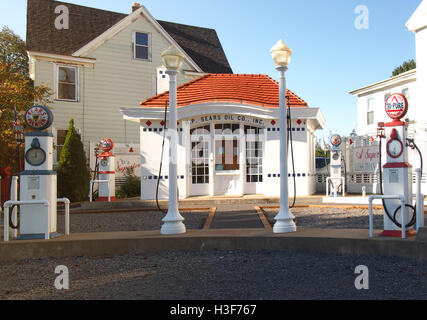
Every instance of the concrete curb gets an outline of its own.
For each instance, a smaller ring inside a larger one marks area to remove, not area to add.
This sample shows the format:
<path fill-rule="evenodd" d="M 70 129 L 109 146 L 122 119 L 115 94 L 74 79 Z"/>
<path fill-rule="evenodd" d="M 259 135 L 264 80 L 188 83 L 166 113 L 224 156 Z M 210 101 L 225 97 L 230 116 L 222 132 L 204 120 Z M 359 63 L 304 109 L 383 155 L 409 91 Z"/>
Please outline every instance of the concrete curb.
<path fill-rule="evenodd" d="M 56 258 L 74 256 L 96 256 L 142 252 L 187 251 L 210 251 L 214 250 L 227 251 L 247 250 L 254 251 L 289 251 L 333 253 L 338 254 L 373 255 L 402 257 L 416 259 L 427 259 L 427 243 L 412 238 L 404 240 L 396 238 L 378 238 L 379 230 L 374 238 L 370 239 L 367 230 L 348 229 L 344 230 L 305 229 L 301 228 L 297 233 L 275 235 L 270 229 L 214 230 L 192 230 L 183 235 L 171 236 L 162 236 L 159 231 L 76 234 L 47 241 L 40 240 L 34 241 L 15 241 L 0 244 L 0 260 L 5 261 L 29 259 Z"/>

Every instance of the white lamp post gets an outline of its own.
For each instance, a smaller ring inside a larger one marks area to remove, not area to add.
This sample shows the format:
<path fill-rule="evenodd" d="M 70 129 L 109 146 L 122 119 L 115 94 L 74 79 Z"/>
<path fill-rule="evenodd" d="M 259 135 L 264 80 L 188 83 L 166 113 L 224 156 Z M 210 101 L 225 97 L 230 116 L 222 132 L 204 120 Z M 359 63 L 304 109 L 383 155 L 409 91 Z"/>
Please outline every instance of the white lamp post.
<path fill-rule="evenodd" d="M 183 222 L 184 218 L 180 215 L 178 207 L 177 190 L 177 143 L 178 139 L 177 128 L 177 104 L 176 81 L 176 76 L 184 61 L 184 57 L 173 45 L 166 50 L 161 55 L 163 63 L 167 70 L 166 72 L 169 76 L 170 80 L 169 85 L 169 95 L 170 99 L 169 104 L 169 132 L 170 152 L 169 175 L 169 206 L 167 214 L 163 220 L 164 223 L 161 229 L 161 234 L 166 235 L 181 234 L 186 232 L 186 228 Z"/>
<path fill-rule="evenodd" d="M 280 76 L 279 81 L 279 103 L 280 125 L 280 210 L 278 214 L 275 218 L 276 222 L 273 228 L 273 233 L 287 233 L 296 231 L 296 225 L 294 222 L 295 216 L 293 216 L 289 209 L 288 188 L 288 165 L 287 144 L 288 130 L 286 113 L 286 82 L 285 73 L 288 69 L 288 65 L 291 59 L 292 51 L 281 39 L 271 50 L 272 57 Z"/>

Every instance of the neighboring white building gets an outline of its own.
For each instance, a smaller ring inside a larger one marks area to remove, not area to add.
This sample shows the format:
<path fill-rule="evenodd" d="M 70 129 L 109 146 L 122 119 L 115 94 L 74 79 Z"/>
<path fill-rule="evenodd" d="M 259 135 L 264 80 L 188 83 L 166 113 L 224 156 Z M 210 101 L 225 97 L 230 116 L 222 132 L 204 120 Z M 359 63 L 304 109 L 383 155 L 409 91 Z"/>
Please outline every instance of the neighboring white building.
<path fill-rule="evenodd" d="M 345 150 L 354 150 L 348 154 L 348 171 L 353 185 L 348 186 L 355 192 L 360 192 L 363 185 L 368 186 L 368 192 L 378 192 L 377 184 L 378 178 L 378 158 L 376 154 L 378 150 L 378 143 L 368 141 L 372 138 L 376 139 L 378 122 L 391 122 L 385 111 L 385 101 L 389 94 L 402 93 L 408 98 L 409 110 L 404 120 L 409 122 L 408 132 L 409 138 L 414 138 L 424 158 L 423 187 L 423 194 L 427 192 L 426 176 L 427 162 L 427 59 L 427 0 L 423 0 L 406 25 L 408 30 L 415 33 L 416 45 L 416 58 L 417 68 L 391 78 L 355 90 L 349 93 L 357 97 L 357 125 L 354 132 L 360 137 L 354 138 L 355 144 Z M 415 169 L 420 167 L 420 158 L 417 151 L 409 150 L 409 162 L 413 167 L 413 175 Z M 383 144 L 382 156 L 385 160 L 385 144 Z"/>
<path fill-rule="evenodd" d="M 204 196 L 259 194 L 270 196 L 279 196 L 280 189 L 279 100 L 279 84 L 266 75 L 231 75 L 209 74 L 181 86 L 177 90 L 178 112 L 178 185 L 180 198 L 195 196 Z M 163 120 L 165 116 L 165 103 L 169 98 L 168 92 L 146 100 L 137 108 L 122 108 L 124 119 L 138 123 L 141 127 L 140 137 L 142 200 L 152 200 L 156 198 L 156 186 L 160 178 L 159 199 L 168 199 L 169 142 L 165 143 L 162 172 L 159 177 L 159 168 L 161 160 L 161 147 L 163 139 Z M 309 108 L 306 102 L 288 90 L 289 104 L 291 110 L 293 146 L 295 161 L 296 192 L 298 196 L 307 196 L 316 192 L 315 139 L 315 130 L 323 129 L 325 121 L 319 108 Z M 289 191 L 291 197 L 294 193 L 292 161 L 289 155 Z"/>
<path fill-rule="evenodd" d="M 356 135 L 363 136 L 367 135 L 372 136 L 377 136 L 377 128 L 379 122 L 387 122 L 391 119 L 385 114 L 385 101 L 392 93 L 403 93 L 408 100 L 410 107 L 409 111 L 405 118 L 406 118 L 412 121 L 419 119 L 417 109 L 414 102 L 415 100 L 416 82 L 417 72 L 415 69 L 393 77 L 370 85 L 351 92 L 349 93 L 358 97 L 357 104 L 357 125 L 355 129 Z"/>
<path fill-rule="evenodd" d="M 27 13 L 27 48 L 30 61 L 30 74 L 36 85 L 46 84 L 54 91 L 53 102 L 50 106 L 54 114 L 53 132 L 56 148 L 55 161 L 59 156 L 59 152 L 64 141 L 70 118 L 74 118 L 75 125 L 81 133 L 87 157 L 93 154 L 91 148 L 103 138 L 109 138 L 122 147 L 139 143 L 139 125 L 123 120 L 119 106 L 134 106 L 143 100 L 165 90 L 169 80 L 162 67 L 161 53 L 171 45 L 175 45 L 185 56 L 183 71 L 178 77 L 178 83 L 183 83 L 207 73 L 232 73 L 232 72 L 215 30 L 155 20 L 145 7 L 135 3 L 130 14 L 117 13 L 51 0 L 28 0 Z M 68 18 L 68 25 L 64 25 L 64 18 Z"/>

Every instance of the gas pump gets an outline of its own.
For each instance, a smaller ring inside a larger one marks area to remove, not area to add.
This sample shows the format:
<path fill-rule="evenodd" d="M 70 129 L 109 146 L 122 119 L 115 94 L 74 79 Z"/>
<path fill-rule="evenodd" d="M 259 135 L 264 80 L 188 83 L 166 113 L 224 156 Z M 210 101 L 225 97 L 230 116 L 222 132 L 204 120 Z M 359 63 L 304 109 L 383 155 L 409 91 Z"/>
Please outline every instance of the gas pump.
<path fill-rule="evenodd" d="M 385 104 L 385 110 L 387 114 L 393 121 L 379 124 L 380 154 L 380 183 L 381 193 L 387 195 L 403 195 L 406 204 L 404 209 L 398 200 L 383 200 L 384 213 L 384 230 L 381 235 L 384 236 L 400 236 L 402 227 L 401 223 L 402 213 L 409 222 L 406 226 L 407 231 L 407 236 L 415 235 L 413 228 L 416 222 L 416 209 L 412 204 L 412 166 L 408 162 L 408 147 L 419 150 L 414 141 L 407 138 L 408 126 L 407 122 L 400 121 L 408 112 L 408 103 L 405 97 L 401 94 L 393 94 L 387 100 Z M 382 141 L 385 137 L 386 141 L 386 163 L 381 169 Z"/>
<path fill-rule="evenodd" d="M 23 206 L 20 208 L 19 239 L 44 239 L 46 230 L 48 229 L 51 237 L 56 235 L 57 227 L 57 178 L 56 173 L 53 169 L 53 135 L 46 131 L 51 125 L 53 121 L 53 114 L 47 107 L 41 106 L 34 106 L 27 110 L 25 117 L 26 124 L 34 131 L 25 133 L 25 170 L 19 174 L 21 183 L 20 192 L 20 200 L 24 201 L 45 200 L 49 202 L 49 206 L 38 205 L 30 206 Z M 46 222 L 48 225 L 46 229 Z"/>
<path fill-rule="evenodd" d="M 115 155 L 111 151 L 114 147 L 114 142 L 110 139 L 106 138 L 101 140 L 98 146 L 99 149 L 102 150 L 102 153 L 98 154 L 97 157 L 99 161 L 99 173 L 98 171 L 100 181 L 107 181 L 110 183 L 99 183 L 98 201 L 106 202 L 110 198 L 111 201 L 116 201 L 115 192 Z"/>
<path fill-rule="evenodd" d="M 343 157 L 342 153 L 340 149 L 340 145 L 342 144 L 342 139 L 340 135 L 333 135 L 330 141 L 332 148 L 331 148 L 330 171 L 330 176 L 327 180 L 327 190 L 329 191 L 327 196 L 345 196 L 345 177 L 342 176 L 341 168 L 342 168 Z"/>

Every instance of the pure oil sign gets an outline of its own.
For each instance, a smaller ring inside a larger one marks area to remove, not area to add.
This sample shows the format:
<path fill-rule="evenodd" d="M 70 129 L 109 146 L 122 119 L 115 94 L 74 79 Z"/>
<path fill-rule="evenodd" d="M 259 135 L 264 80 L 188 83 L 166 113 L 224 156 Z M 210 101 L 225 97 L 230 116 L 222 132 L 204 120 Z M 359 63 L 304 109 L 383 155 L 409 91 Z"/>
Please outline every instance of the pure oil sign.
<path fill-rule="evenodd" d="M 353 151 L 353 162 L 354 172 L 361 173 L 374 173 L 378 167 L 380 152 L 379 154 L 378 146 L 372 146 L 368 147 L 355 148 Z"/>

